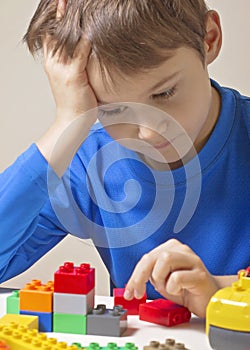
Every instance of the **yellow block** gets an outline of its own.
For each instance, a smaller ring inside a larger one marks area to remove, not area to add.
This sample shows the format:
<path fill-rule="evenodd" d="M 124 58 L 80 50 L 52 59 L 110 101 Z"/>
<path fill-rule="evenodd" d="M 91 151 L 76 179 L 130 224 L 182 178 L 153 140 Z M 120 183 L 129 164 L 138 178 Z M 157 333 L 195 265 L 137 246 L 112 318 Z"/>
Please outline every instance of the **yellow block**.
<path fill-rule="evenodd" d="M 34 329 L 38 330 L 38 316 L 25 315 L 11 314 L 7 314 L 0 318 L 0 324 L 3 324 L 8 325 L 14 322 L 15 323 L 16 323 L 19 325 L 24 325 L 28 327 L 30 329 Z"/>
<path fill-rule="evenodd" d="M 207 307 L 206 318 L 206 331 L 208 335 L 210 325 L 230 330 L 237 331 L 246 332 L 250 332 L 250 277 L 245 276 L 244 270 L 239 272 L 239 280 L 233 283 L 231 287 L 227 287 L 217 291 L 210 301 Z"/>
<path fill-rule="evenodd" d="M 74 345 L 69 346 L 64 342 L 59 342 L 54 338 L 48 338 L 45 333 L 40 333 L 35 329 L 28 329 L 28 327 L 24 325 L 18 325 L 13 322 L 9 325 L 5 325 L 0 323 L 0 338 L 6 341 L 11 348 L 11 350 L 39 350 L 43 349 L 48 350 L 78 350 L 78 347 Z"/>

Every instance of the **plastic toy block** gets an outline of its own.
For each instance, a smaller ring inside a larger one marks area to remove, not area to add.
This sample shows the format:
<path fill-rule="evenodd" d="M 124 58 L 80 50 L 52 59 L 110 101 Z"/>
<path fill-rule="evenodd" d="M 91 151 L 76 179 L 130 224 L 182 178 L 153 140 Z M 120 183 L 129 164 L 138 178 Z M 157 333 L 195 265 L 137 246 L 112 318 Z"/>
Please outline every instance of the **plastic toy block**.
<path fill-rule="evenodd" d="M 209 333 L 209 342 L 212 349 L 225 350 L 223 349 L 230 350 L 245 350 L 250 349 L 250 333 L 248 332 L 233 331 L 219 327 L 210 326 Z"/>
<path fill-rule="evenodd" d="M 57 313 L 70 314 L 74 314 L 87 315 L 88 312 L 94 307 L 95 289 L 93 289 L 87 294 L 78 294 L 58 293 L 54 292 L 53 298 L 54 312 Z"/>
<path fill-rule="evenodd" d="M 100 305 L 93 309 L 91 313 L 87 315 L 87 334 L 92 335 L 115 336 L 121 336 L 127 328 L 127 310 L 125 310 L 120 306 L 114 306 L 113 310 L 106 309 L 106 305 Z"/>
<path fill-rule="evenodd" d="M 8 325 L 14 322 L 20 325 L 24 325 L 28 327 L 30 329 L 34 329 L 38 330 L 38 316 L 19 315 L 13 314 L 6 314 L 8 315 L 4 315 L 1 319 L 0 317 L 0 324 Z"/>
<path fill-rule="evenodd" d="M 37 316 L 38 318 L 39 327 L 38 327 L 40 332 L 52 332 L 53 330 L 53 313 L 44 313 L 32 311 L 26 311 L 22 310 L 21 309 L 20 314 L 24 315 Z"/>
<path fill-rule="evenodd" d="M 12 292 L 12 295 L 8 296 L 6 300 L 6 313 L 9 314 L 19 314 L 19 290 L 17 290 Z"/>
<path fill-rule="evenodd" d="M 177 342 L 173 339 L 167 338 L 169 339 L 166 339 L 164 344 L 159 343 L 161 342 L 155 341 L 150 341 L 150 344 L 146 346 L 143 347 L 143 350 L 188 350 L 183 343 L 175 343 Z"/>
<path fill-rule="evenodd" d="M 53 318 L 53 331 L 56 332 L 61 333 L 65 333 L 82 334 L 82 335 L 86 334 L 86 322 L 87 316 L 85 315 L 70 314 L 54 313 Z"/>
<path fill-rule="evenodd" d="M 146 293 L 145 292 L 144 296 L 140 299 L 133 298 L 132 300 L 127 300 L 123 297 L 125 290 L 125 288 L 115 288 L 113 289 L 114 297 L 114 304 L 117 305 L 122 305 L 124 309 L 127 309 L 128 313 L 128 315 L 138 315 L 139 313 L 139 305 L 142 303 L 146 303 L 146 299 L 147 299 Z"/>
<path fill-rule="evenodd" d="M 157 299 L 150 302 L 144 304 L 140 304 L 139 309 L 139 317 L 141 320 L 169 327 L 177 325 L 182 323 L 189 322 L 191 315 L 190 311 L 187 308 L 174 303 L 169 300 L 163 299 Z"/>
<path fill-rule="evenodd" d="M 136 344 L 132 342 L 128 342 L 124 344 L 126 345 L 120 349 L 124 350 L 136 350 L 139 348 L 135 345 Z"/>
<path fill-rule="evenodd" d="M 84 349 L 84 350 L 87 348 L 83 348 L 83 346 L 79 343 L 72 343 L 72 345 L 76 346 L 78 350 L 80 350 Z"/>
<path fill-rule="evenodd" d="M 31 283 L 26 284 L 24 288 L 21 289 L 19 294 L 20 298 L 20 310 L 30 311 L 43 312 L 53 312 L 53 298 L 54 282 L 50 281 L 43 285 L 40 280 L 32 280 Z"/>
<path fill-rule="evenodd" d="M 10 348 L 7 343 L 3 340 L 0 340 L 0 349 L 3 350 L 10 350 Z"/>
<path fill-rule="evenodd" d="M 207 333 L 210 345 L 213 349 L 242 350 L 250 349 L 250 283 L 249 266 L 247 269 L 238 271 L 238 281 L 234 282 L 230 287 L 223 288 L 219 290 L 213 295 L 208 304 L 206 312 L 206 333 Z"/>
<path fill-rule="evenodd" d="M 9 326 L 3 325 L 0 324 L 0 338 L 2 339 L 10 346 L 11 350 L 34 350 L 38 349 L 51 350 L 79 350 L 76 346 L 72 345 L 68 346 L 66 342 L 59 342 L 54 338 L 49 338 L 43 333 L 38 333 L 38 331 L 33 329 L 33 330 L 28 329 L 26 326 L 15 324 L 14 323 Z"/>
<path fill-rule="evenodd" d="M 72 262 L 65 262 L 63 266 L 60 266 L 59 270 L 55 272 L 54 277 L 55 286 L 54 287 L 54 291 L 58 293 L 84 294 L 88 294 L 95 286 L 95 269 L 90 267 L 90 264 L 83 263 L 79 267 L 75 267 Z"/>
<path fill-rule="evenodd" d="M 110 342 L 105 346 L 100 346 L 100 344 L 96 342 L 90 342 L 88 346 L 84 346 L 79 343 L 73 343 L 74 346 L 75 344 L 78 348 L 78 350 L 83 350 L 81 349 L 88 350 L 136 350 L 139 348 L 134 344 L 136 343 L 128 342 L 123 346 L 122 347 L 117 345 L 117 343 L 111 342 Z"/>
<path fill-rule="evenodd" d="M 111 342 L 109 343 L 108 343 L 106 347 L 102 347 L 102 350 L 136 350 L 138 349 L 136 345 L 134 343 L 130 342 L 126 343 L 123 347 L 119 347 L 116 343 L 112 342 Z"/>

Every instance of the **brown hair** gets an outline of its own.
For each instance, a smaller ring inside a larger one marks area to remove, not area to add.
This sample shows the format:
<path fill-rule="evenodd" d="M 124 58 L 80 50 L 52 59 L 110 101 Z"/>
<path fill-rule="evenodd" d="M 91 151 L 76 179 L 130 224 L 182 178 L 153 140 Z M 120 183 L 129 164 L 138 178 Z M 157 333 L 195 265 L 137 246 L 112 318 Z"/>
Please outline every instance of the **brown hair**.
<path fill-rule="evenodd" d="M 56 19 L 57 0 L 41 0 L 24 37 L 30 51 L 33 55 L 42 48 L 42 39 L 48 32 L 52 37 L 55 43 L 54 52 L 65 50 L 67 55 L 72 56 L 77 44 L 84 32 L 92 44 L 92 54 L 98 59 L 102 72 L 111 68 L 121 73 L 130 74 L 158 66 L 169 56 L 165 53 L 183 46 L 195 49 L 204 61 L 204 40 L 206 33 L 206 16 L 208 9 L 204 0 L 67 0 L 66 12 L 61 19 Z"/>

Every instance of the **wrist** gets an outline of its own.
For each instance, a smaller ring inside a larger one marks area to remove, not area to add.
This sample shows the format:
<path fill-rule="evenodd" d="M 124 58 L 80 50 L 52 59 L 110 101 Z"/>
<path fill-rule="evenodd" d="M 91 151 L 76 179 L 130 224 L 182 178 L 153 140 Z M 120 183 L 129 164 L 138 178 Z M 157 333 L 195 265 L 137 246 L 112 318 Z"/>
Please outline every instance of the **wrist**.
<path fill-rule="evenodd" d="M 228 275 L 224 276 L 213 276 L 216 283 L 218 287 L 218 289 L 221 289 L 232 285 L 232 283 L 237 281 L 238 280 L 238 276 L 236 275 Z"/>
<path fill-rule="evenodd" d="M 37 142 L 37 146 L 40 151 L 59 177 L 64 173 L 78 149 L 87 137 L 91 126 L 93 125 L 93 122 L 83 117 L 78 117 L 73 120 L 69 120 L 57 117 L 54 122 L 49 129 Z"/>

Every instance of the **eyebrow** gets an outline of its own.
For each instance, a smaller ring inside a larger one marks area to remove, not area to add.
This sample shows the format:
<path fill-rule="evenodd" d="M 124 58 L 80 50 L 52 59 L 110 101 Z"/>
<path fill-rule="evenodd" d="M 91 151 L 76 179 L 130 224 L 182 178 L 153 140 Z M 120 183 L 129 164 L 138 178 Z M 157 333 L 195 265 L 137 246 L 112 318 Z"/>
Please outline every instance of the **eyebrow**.
<path fill-rule="evenodd" d="M 158 82 L 152 87 L 147 91 L 150 93 L 151 93 L 159 88 L 169 81 L 175 77 L 179 74 L 179 71 L 178 71 L 176 72 L 175 72 L 169 76 L 167 77 L 165 77 Z M 110 103 L 112 102 L 107 102 L 98 100 L 98 105 L 112 104 Z"/>

